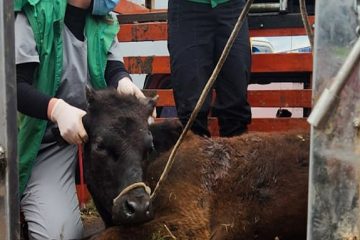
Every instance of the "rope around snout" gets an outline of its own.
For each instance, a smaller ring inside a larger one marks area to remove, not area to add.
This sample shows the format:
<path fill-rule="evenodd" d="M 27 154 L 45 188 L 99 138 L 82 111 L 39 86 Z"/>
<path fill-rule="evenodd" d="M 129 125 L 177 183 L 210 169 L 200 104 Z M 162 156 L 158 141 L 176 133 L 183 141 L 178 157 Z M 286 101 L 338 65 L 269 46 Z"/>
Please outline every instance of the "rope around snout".
<path fill-rule="evenodd" d="M 132 190 L 140 187 L 143 187 L 145 191 L 146 191 L 148 195 L 151 195 L 151 188 L 148 186 L 143 182 L 139 182 L 132 184 L 128 186 L 120 192 L 118 196 L 113 199 L 113 203 L 114 205 L 116 201 L 122 196 Z"/>
<path fill-rule="evenodd" d="M 204 102 L 206 97 L 211 89 L 232 47 L 239 32 L 250 9 L 250 7 L 254 0 L 248 0 L 245 5 L 242 11 L 226 44 L 223 51 L 213 72 L 204 88 L 194 109 L 189 119 L 174 147 L 172 150 L 166 165 L 153 192 L 150 197 L 152 201 L 156 197 L 160 187 L 163 182 L 166 178 L 174 162 L 176 154 L 188 131 L 192 125 L 194 121 L 200 110 L 200 109 Z"/>

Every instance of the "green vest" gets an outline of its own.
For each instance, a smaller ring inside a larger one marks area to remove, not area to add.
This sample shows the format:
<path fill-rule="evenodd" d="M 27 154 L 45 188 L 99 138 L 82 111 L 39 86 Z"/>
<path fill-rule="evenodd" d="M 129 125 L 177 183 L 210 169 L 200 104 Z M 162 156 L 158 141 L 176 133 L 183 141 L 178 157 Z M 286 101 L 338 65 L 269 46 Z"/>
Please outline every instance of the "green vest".
<path fill-rule="evenodd" d="M 64 19 L 67 2 L 66 0 L 15 0 L 15 11 L 22 11 L 26 16 L 30 24 L 33 31 L 40 62 L 39 66 L 35 74 L 34 86 L 40 91 L 50 96 L 54 96 L 60 84 L 62 75 L 63 53 L 62 32 L 64 24 Z M 106 83 L 104 77 L 108 51 L 119 29 L 118 21 L 113 21 L 111 15 L 107 16 L 109 21 L 104 21 L 104 19 L 96 19 L 89 15 L 86 21 L 85 30 L 85 34 L 87 39 L 88 59 L 88 67 L 92 85 L 95 89 L 106 88 Z M 24 190 L 31 173 L 32 166 L 37 155 L 47 126 L 47 121 L 34 118 L 28 116 L 22 115 L 20 119 L 18 138 L 19 162 L 19 177 L 20 197 Z"/>
<path fill-rule="evenodd" d="M 210 5 L 214 8 L 218 5 L 222 3 L 224 3 L 229 1 L 231 0 L 187 0 L 193 2 L 201 3 L 212 4 Z"/>

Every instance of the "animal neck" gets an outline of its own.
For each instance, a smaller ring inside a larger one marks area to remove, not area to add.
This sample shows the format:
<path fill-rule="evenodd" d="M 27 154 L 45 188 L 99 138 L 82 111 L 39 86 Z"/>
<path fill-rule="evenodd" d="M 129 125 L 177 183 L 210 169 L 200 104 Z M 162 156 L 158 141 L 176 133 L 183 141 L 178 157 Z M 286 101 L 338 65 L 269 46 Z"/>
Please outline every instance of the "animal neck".
<path fill-rule="evenodd" d="M 201 138 L 190 134 L 181 146 L 178 153 L 173 166 L 168 176 L 160 188 L 159 192 L 153 203 L 155 212 L 155 217 L 154 221 L 160 224 L 163 217 L 170 218 L 173 216 L 191 216 L 182 219 L 174 218 L 178 226 L 199 226 L 196 236 L 203 236 L 198 239 L 210 239 L 210 235 L 208 230 L 210 215 L 209 207 L 210 205 L 209 198 L 209 194 L 206 189 L 203 178 L 203 174 L 205 171 L 205 166 L 208 165 L 208 161 L 198 154 L 200 145 L 203 145 Z M 154 187 L 167 161 L 170 152 L 162 155 L 149 166 L 148 171 L 151 174 L 147 177 L 150 181 L 150 186 Z M 185 229 L 182 233 L 179 229 L 176 233 L 180 239 L 186 239 L 189 237 L 181 234 L 186 234 Z M 191 214 L 196 212 L 196 214 Z"/>

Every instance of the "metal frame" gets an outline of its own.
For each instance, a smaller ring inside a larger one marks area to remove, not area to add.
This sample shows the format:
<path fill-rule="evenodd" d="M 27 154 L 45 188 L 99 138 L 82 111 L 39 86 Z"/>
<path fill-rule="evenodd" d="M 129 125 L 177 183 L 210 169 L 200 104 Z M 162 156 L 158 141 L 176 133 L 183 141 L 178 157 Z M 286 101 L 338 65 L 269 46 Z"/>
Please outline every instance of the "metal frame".
<path fill-rule="evenodd" d="M 357 13 L 354 9 L 354 0 L 316 0 L 316 12 L 314 48 L 313 95 L 315 106 L 312 116 L 308 119 L 313 125 L 311 129 L 310 161 L 307 240 L 347 239 L 351 240 L 360 239 L 360 198 L 359 185 L 360 173 L 359 169 L 360 149 L 359 121 L 360 111 L 359 107 L 360 97 L 358 90 L 360 83 L 360 76 L 358 56 L 360 55 L 360 45 L 358 33 L 359 25 Z M 320 106 L 329 106 L 328 111 Z"/>
<path fill-rule="evenodd" d="M 279 0 L 279 2 L 275 2 L 271 3 L 268 2 L 264 3 L 253 3 L 251 7 L 250 12 L 262 13 L 263 12 L 286 12 L 288 9 L 288 0 Z"/>
<path fill-rule="evenodd" d="M 14 44 L 14 21 L 13 0 L 0 1 L 0 127 L 0 214 L 0 239 L 12 240 L 20 238 L 19 229 L 19 208 L 18 185 L 17 160 L 16 138 L 17 134 L 16 90 L 15 71 Z"/>

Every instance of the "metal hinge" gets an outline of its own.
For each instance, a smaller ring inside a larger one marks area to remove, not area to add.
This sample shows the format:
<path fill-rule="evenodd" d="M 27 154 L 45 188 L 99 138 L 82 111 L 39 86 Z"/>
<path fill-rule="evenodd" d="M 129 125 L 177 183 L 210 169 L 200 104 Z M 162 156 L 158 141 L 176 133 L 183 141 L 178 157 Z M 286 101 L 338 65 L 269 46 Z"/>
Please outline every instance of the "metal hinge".
<path fill-rule="evenodd" d="M 357 16 L 357 20 L 358 20 L 357 22 L 356 33 L 359 37 L 360 33 L 360 0 L 354 0 L 354 10 Z"/>
<path fill-rule="evenodd" d="M 5 158 L 5 151 L 3 147 L 1 145 L 0 148 L 0 160 L 6 159 Z"/>
<path fill-rule="evenodd" d="M 252 3 L 250 10 L 251 13 L 256 13 L 275 12 L 286 12 L 288 9 L 288 0 L 279 0 L 279 3 L 275 2 L 269 3 Z"/>
<path fill-rule="evenodd" d="M 0 147 L 0 181 L 5 177 L 6 165 L 5 150 L 1 145 Z"/>
<path fill-rule="evenodd" d="M 355 135 L 355 152 L 358 154 L 360 154 L 360 117 L 358 117 L 353 120 L 353 127 L 354 127 L 356 132 Z"/>
<path fill-rule="evenodd" d="M 288 9 L 288 0 L 281 0 L 279 1 L 280 7 L 280 12 L 286 12 Z"/>

